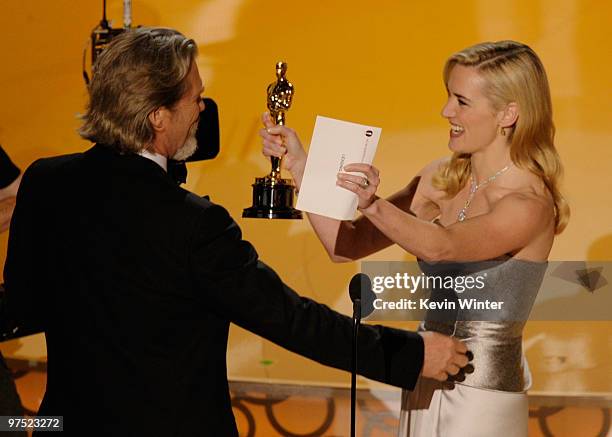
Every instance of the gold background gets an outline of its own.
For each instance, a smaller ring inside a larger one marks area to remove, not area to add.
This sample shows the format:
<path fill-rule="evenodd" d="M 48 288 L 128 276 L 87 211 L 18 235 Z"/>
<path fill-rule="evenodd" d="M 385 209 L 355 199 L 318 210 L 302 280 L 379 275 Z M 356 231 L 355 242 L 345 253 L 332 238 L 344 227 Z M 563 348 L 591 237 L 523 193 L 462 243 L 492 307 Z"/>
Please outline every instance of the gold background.
<path fill-rule="evenodd" d="M 221 153 L 215 161 L 190 164 L 187 188 L 224 205 L 241 225 L 245 237 L 255 244 L 261 256 L 294 288 L 349 315 L 350 305 L 345 286 L 360 264 L 331 264 L 306 221 L 242 220 L 241 211 L 251 203 L 251 182 L 269 172 L 269 163 L 262 157 L 257 133 L 267 85 L 274 79 L 274 64 L 281 59 L 289 63 L 288 76 L 297 89 L 287 120 L 308 145 L 316 114 L 383 127 L 376 163 L 382 173 L 381 195 L 387 195 L 402 187 L 428 162 L 447 153 L 448 124 L 439 114 L 446 97 L 440 73 L 445 59 L 453 52 L 483 40 L 515 39 L 531 45 L 541 57 L 549 73 L 557 130 L 557 146 L 566 166 L 565 191 L 573 212 L 569 227 L 556 241 L 551 260 L 612 260 L 612 205 L 610 201 L 612 150 L 611 60 L 608 54 L 612 33 L 612 3 L 602 1 L 554 0 L 497 2 L 491 0 L 422 2 L 341 0 L 328 2 L 231 0 L 195 1 L 150 0 L 133 2 L 133 24 L 175 27 L 198 42 L 200 49 L 198 64 L 209 95 L 220 105 Z M 82 51 L 92 29 L 101 19 L 101 1 L 24 1 L 1 3 L 0 142 L 23 170 L 38 157 L 81 151 L 89 147 L 75 132 L 87 96 L 81 74 Z M 524 338 L 534 377 L 534 390 L 552 393 L 612 392 L 612 331 L 610 322 L 541 322 L 528 324 Z M 337 384 L 348 383 L 348 375 L 310 362 L 234 327 L 228 353 L 229 377 L 236 379 L 286 380 Z M 9 356 L 45 359 L 44 337 L 36 336 L 2 344 L 1 350 Z M 377 260 L 410 260 L 402 250 L 395 246 L 370 258 Z M 108 1 L 108 16 L 117 28 L 122 25 L 122 1 Z M 0 235 L 0 262 L 4 261 L 8 234 Z"/>

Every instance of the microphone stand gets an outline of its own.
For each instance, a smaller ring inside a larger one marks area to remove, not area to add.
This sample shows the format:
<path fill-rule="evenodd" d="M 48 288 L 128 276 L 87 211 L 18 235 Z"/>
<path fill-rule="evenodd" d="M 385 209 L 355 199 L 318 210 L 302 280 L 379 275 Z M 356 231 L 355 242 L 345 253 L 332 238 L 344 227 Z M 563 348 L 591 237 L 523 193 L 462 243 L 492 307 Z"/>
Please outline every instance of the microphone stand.
<path fill-rule="evenodd" d="M 366 306 L 365 313 L 367 317 L 371 312 L 369 302 L 373 295 L 371 280 L 366 274 L 358 273 L 352 277 L 349 286 L 349 295 L 353 304 L 353 334 L 352 345 L 351 368 L 351 429 L 350 436 L 355 437 L 356 411 L 356 393 L 357 355 L 358 336 L 359 328 L 361 321 L 363 308 L 361 304 L 363 299 Z"/>
<path fill-rule="evenodd" d="M 361 320 L 361 299 L 355 299 L 353 302 L 353 336 L 352 347 L 351 370 L 351 429 L 350 436 L 355 437 L 356 411 L 356 385 L 357 363 L 357 342 L 359 327 Z"/>

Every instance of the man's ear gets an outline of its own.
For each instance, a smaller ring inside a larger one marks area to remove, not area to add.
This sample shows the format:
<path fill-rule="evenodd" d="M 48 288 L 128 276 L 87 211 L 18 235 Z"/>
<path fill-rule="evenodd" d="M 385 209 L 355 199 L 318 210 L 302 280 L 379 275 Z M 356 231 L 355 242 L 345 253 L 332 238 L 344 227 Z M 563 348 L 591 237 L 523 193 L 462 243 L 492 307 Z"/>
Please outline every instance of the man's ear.
<path fill-rule="evenodd" d="M 498 117 L 500 127 L 505 128 L 512 127 L 516 122 L 519 116 L 519 109 L 517 103 L 513 102 L 507 104 L 505 108 L 499 112 Z"/>
<path fill-rule="evenodd" d="M 162 131 L 166 128 L 169 118 L 170 114 L 168 109 L 162 106 L 149 113 L 148 119 L 151 125 L 156 132 Z"/>

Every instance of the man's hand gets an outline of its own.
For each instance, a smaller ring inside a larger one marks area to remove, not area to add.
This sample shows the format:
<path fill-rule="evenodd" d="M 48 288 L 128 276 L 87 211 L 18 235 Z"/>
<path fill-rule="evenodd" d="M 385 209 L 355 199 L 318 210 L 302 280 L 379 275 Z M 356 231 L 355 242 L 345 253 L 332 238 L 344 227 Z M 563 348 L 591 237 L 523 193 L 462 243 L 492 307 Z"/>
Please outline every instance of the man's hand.
<path fill-rule="evenodd" d="M 443 382 L 447 380 L 449 375 L 455 375 L 459 373 L 460 369 L 466 366 L 469 360 L 466 354 L 468 351 L 466 345 L 455 338 L 444 335 L 435 332 L 427 331 L 425 332 L 419 332 L 424 342 L 424 359 L 422 371 L 422 376 L 434 379 Z"/>

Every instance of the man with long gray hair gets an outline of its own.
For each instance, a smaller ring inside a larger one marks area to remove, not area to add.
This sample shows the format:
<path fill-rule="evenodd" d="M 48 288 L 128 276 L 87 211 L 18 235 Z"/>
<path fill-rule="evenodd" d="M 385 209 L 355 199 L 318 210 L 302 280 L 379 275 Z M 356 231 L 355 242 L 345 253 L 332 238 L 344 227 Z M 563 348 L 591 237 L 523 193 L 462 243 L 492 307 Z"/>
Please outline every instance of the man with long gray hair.
<path fill-rule="evenodd" d="M 79 134 L 97 144 L 86 152 L 36 161 L 24 175 L 13 219 L 5 275 L 9 308 L 16 324 L 38 325 L 45 331 L 48 351 L 48 383 L 39 414 L 64 416 L 64 431 L 70 435 L 141 436 L 237 436 L 237 429 L 232 412 L 226 372 L 226 348 L 230 321 L 301 355 L 338 369 L 350 369 L 352 320 L 292 291 L 259 257 L 225 209 L 177 186 L 166 174 L 167 159 L 186 159 L 195 149 L 194 134 L 203 105 L 201 95 L 203 88 L 195 61 L 196 43 L 171 29 L 139 28 L 118 36 L 98 58 L 89 90 L 90 100 Z M 467 363 L 464 345 L 440 334 L 418 334 L 380 326 L 363 326 L 359 334 L 359 372 L 364 376 L 401 387 L 412 388 L 419 374 L 442 379 Z"/>

